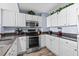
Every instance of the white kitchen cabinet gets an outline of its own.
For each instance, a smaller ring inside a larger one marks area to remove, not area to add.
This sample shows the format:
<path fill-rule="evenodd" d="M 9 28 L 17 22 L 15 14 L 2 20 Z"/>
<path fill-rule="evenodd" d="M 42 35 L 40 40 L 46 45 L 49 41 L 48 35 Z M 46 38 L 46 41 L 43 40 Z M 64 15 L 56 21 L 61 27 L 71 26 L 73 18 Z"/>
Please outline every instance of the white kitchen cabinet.
<path fill-rule="evenodd" d="M 25 15 L 25 20 L 28 21 L 38 21 L 39 25 L 39 27 L 43 27 L 42 23 L 42 19 L 43 20 L 41 16 L 32 15 L 26 14 Z"/>
<path fill-rule="evenodd" d="M 65 39 L 60 38 L 60 56 L 77 56 L 78 49 L 77 48 L 77 42 L 70 41 Z"/>
<path fill-rule="evenodd" d="M 16 39 L 13 44 L 9 50 L 6 54 L 5 56 L 17 56 L 17 39 Z"/>
<path fill-rule="evenodd" d="M 26 52 L 29 46 L 28 43 L 29 45 L 29 40 L 28 42 L 29 38 L 28 36 L 24 36 L 16 38 L 18 39 L 18 47 L 17 45 L 18 49 L 17 54 L 20 54 Z"/>
<path fill-rule="evenodd" d="M 76 52 L 77 49 L 71 47 L 63 46 L 63 56 L 77 56 L 77 50 Z"/>
<path fill-rule="evenodd" d="M 40 42 L 41 49 L 42 48 L 46 46 L 46 36 L 45 35 L 41 35 L 39 36 Z"/>
<path fill-rule="evenodd" d="M 29 21 L 40 21 L 37 19 L 41 16 L 32 15 L 28 14 L 25 14 L 25 19 Z"/>
<path fill-rule="evenodd" d="M 34 15 L 31 16 L 33 17 L 32 21 L 38 21 L 38 16 Z"/>
<path fill-rule="evenodd" d="M 19 27 L 26 27 L 25 15 L 26 14 L 20 13 L 16 13 L 16 26 Z"/>
<path fill-rule="evenodd" d="M 32 15 L 26 14 L 25 13 L 25 17 L 26 21 L 32 21 L 33 17 Z"/>
<path fill-rule="evenodd" d="M 47 19 L 47 27 L 51 27 L 52 25 L 52 16 L 48 16 Z"/>
<path fill-rule="evenodd" d="M 51 52 L 51 36 L 50 35 L 46 35 L 46 46 Z"/>
<path fill-rule="evenodd" d="M 56 37 L 50 35 L 46 35 L 46 46 L 50 51 L 56 55 L 59 55 L 59 39 L 60 38 Z"/>
<path fill-rule="evenodd" d="M 51 41 L 52 45 L 51 43 L 52 50 L 51 50 L 55 55 L 59 55 L 59 38 L 57 37 L 52 36 L 51 40 L 53 41 Z"/>
<path fill-rule="evenodd" d="M 77 35 L 78 47 L 78 57 L 79 55 L 79 35 Z"/>
<path fill-rule="evenodd" d="M 73 5 L 72 5 L 66 8 L 67 10 L 67 25 L 77 25 L 78 16 L 77 15 L 77 5 L 75 4 Z"/>
<path fill-rule="evenodd" d="M 23 52 L 26 51 L 26 36 L 22 37 L 20 37 L 18 38 L 20 43 L 21 51 L 19 52 Z"/>
<path fill-rule="evenodd" d="M 78 15 L 77 11 L 78 13 L 77 8 L 78 10 L 78 4 L 73 4 L 75 5 L 72 5 L 62 10 L 58 13 L 58 26 L 64 26 L 77 25 L 78 19 L 77 13 Z"/>
<path fill-rule="evenodd" d="M 2 10 L 0 8 L 0 34 L 1 32 L 1 25 L 2 21 L 1 17 L 2 13 L 1 14 Z"/>
<path fill-rule="evenodd" d="M 1 27 L 2 17 L 1 19 L 2 15 L 1 17 L 2 13 L 2 9 L 0 9 L 0 25 Z"/>
<path fill-rule="evenodd" d="M 42 20 L 43 20 L 41 16 L 39 16 L 33 15 L 33 19 L 30 21 L 37 21 L 38 22 L 38 26 L 40 27 L 44 27 L 43 26 L 42 22 L 43 24 Z"/>
<path fill-rule="evenodd" d="M 67 15 L 67 11 L 66 8 L 62 10 L 58 13 L 58 26 L 66 26 L 66 22 L 67 18 L 66 20 Z"/>
<path fill-rule="evenodd" d="M 2 26 L 6 26 L 15 27 L 16 25 L 15 24 L 15 19 L 16 21 L 15 17 L 16 19 L 15 14 L 17 13 L 10 11 L 6 10 L 2 10 Z"/>
<path fill-rule="evenodd" d="M 51 22 L 53 28 L 53 26 L 58 26 L 58 14 L 56 13 L 51 16 L 52 17 L 51 20 L 52 24 Z"/>

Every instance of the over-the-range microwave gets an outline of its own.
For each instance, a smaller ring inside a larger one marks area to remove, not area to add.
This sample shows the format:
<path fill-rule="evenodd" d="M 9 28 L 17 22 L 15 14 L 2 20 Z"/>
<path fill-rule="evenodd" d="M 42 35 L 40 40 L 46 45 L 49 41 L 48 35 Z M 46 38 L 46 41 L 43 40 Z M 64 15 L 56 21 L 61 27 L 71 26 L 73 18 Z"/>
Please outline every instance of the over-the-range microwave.
<path fill-rule="evenodd" d="M 26 27 L 32 27 L 30 28 L 34 27 L 38 27 L 39 25 L 38 21 L 26 21 Z"/>

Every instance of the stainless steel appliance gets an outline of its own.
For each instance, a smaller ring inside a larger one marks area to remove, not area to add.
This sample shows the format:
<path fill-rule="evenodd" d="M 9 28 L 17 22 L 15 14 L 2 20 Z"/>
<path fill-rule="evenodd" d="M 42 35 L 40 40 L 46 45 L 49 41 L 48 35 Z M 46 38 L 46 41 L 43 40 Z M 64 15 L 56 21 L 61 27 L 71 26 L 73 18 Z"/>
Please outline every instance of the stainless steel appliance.
<path fill-rule="evenodd" d="M 38 25 L 38 21 L 26 21 L 26 27 L 35 28 L 33 27 L 38 27 L 39 23 Z"/>
<path fill-rule="evenodd" d="M 39 47 L 39 37 L 37 36 L 32 36 L 30 37 L 29 38 L 29 48 L 32 48 Z"/>
<path fill-rule="evenodd" d="M 31 29 L 33 28 L 29 29 L 28 30 L 29 39 L 28 42 L 29 40 L 28 46 L 29 44 L 28 48 L 27 53 L 29 53 L 37 50 L 40 49 L 39 41 L 40 43 L 39 39 L 38 32 L 36 28 L 34 29 L 35 28 Z"/>
<path fill-rule="evenodd" d="M 28 48 L 27 53 L 29 53 L 37 50 L 40 49 L 39 41 L 40 43 L 38 33 L 39 30 L 38 27 L 39 25 L 37 21 L 26 21 L 26 27 L 28 27 L 28 31 L 27 31 L 29 36 L 29 40 L 27 41 L 29 41 L 28 46 L 29 44 Z"/>

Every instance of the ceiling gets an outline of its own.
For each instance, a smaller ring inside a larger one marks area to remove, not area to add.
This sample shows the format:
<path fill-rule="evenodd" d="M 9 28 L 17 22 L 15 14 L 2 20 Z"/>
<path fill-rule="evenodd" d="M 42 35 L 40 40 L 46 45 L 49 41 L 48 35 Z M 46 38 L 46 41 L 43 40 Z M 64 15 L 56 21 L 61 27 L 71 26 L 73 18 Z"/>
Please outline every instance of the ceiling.
<path fill-rule="evenodd" d="M 18 6 L 19 6 L 19 10 L 23 12 L 25 12 L 31 10 L 37 13 L 50 13 L 54 10 L 67 4 L 68 3 L 19 3 Z"/>

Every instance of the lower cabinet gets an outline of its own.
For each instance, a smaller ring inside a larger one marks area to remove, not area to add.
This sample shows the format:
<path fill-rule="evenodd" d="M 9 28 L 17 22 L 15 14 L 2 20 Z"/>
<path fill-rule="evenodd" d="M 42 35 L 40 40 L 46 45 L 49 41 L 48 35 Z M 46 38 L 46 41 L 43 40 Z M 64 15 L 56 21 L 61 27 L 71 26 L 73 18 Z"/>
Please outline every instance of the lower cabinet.
<path fill-rule="evenodd" d="M 63 56 L 77 56 L 78 55 L 77 42 L 72 41 L 65 39 L 53 36 L 49 35 L 46 35 L 46 46 L 50 51 L 56 55 Z"/>
<path fill-rule="evenodd" d="M 46 47 L 50 50 L 52 50 L 51 45 L 51 36 L 50 35 L 46 35 Z"/>
<path fill-rule="evenodd" d="M 19 54 L 20 53 L 27 51 L 27 47 L 28 43 L 27 45 L 28 41 L 27 43 L 28 37 L 26 36 L 21 36 L 23 37 L 18 37 L 18 46 L 17 44 L 18 49 L 17 53 Z"/>
<path fill-rule="evenodd" d="M 55 55 L 59 55 L 59 38 L 57 37 L 52 36 L 51 40 L 53 41 L 51 41 L 52 45 L 51 43 L 52 50 L 51 50 Z"/>
<path fill-rule="evenodd" d="M 77 56 L 77 51 L 78 53 L 77 46 L 77 42 L 70 41 L 65 39 L 60 38 L 60 56 Z"/>
<path fill-rule="evenodd" d="M 17 39 L 16 39 L 10 49 L 5 56 L 17 56 Z"/>
<path fill-rule="evenodd" d="M 47 41 L 46 46 L 52 53 L 53 53 L 57 55 L 59 55 L 59 41 L 58 37 L 54 37 L 54 36 L 47 35 L 46 43 Z"/>
<path fill-rule="evenodd" d="M 46 36 L 44 35 L 40 35 L 39 37 L 40 45 L 41 49 L 42 48 L 46 46 Z"/>

